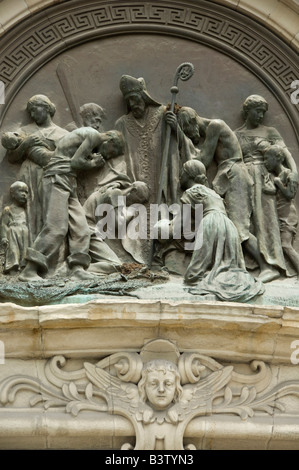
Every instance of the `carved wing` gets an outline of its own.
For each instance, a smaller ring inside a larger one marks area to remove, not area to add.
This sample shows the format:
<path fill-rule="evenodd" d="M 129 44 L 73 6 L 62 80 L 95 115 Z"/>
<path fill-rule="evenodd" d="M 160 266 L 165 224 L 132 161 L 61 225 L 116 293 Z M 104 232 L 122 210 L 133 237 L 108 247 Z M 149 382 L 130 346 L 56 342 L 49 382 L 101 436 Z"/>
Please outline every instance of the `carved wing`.
<path fill-rule="evenodd" d="M 85 371 L 88 378 L 95 387 L 94 393 L 106 400 L 108 407 L 108 412 L 113 413 L 117 412 L 123 414 L 124 409 L 132 413 L 137 409 L 139 402 L 139 395 L 137 386 L 132 383 L 128 383 L 124 382 L 118 378 L 113 376 L 103 369 L 94 365 L 89 363 L 85 363 L 84 366 Z"/>
<path fill-rule="evenodd" d="M 227 384 L 231 379 L 233 368 L 232 366 L 227 366 L 212 373 L 207 377 L 194 384 L 188 384 L 183 387 L 183 392 L 178 403 L 167 412 L 169 420 L 174 423 L 180 421 L 185 423 L 197 415 L 208 415 L 212 413 L 213 400 L 217 397 L 220 392 Z"/>
<path fill-rule="evenodd" d="M 299 395 L 299 382 L 291 383 L 286 382 L 276 387 L 263 395 L 259 394 L 255 386 L 244 386 L 238 391 L 233 391 L 229 384 L 230 380 L 235 378 L 233 367 L 227 366 L 214 372 L 204 379 L 193 385 L 189 384 L 184 386 L 182 396 L 178 404 L 173 407 L 168 413 L 169 417 L 172 421 L 176 420 L 184 421 L 189 420 L 193 417 L 201 415 L 231 413 L 238 415 L 244 420 L 253 416 L 255 411 L 264 411 L 272 415 L 274 408 L 282 410 L 283 406 L 277 399 L 289 394 Z"/>
<path fill-rule="evenodd" d="M 217 394 L 231 379 L 233 371 L 233 366 L 227 366 L 212 373 L 207 377 L 201 380 L 197 383 L 193 385 L 185 385 L 183 388 L 183 393 L 180 402 L 182 405 L 192 409 L 195 407 L 207 406 L 211 406 L 213 400 Z"/>

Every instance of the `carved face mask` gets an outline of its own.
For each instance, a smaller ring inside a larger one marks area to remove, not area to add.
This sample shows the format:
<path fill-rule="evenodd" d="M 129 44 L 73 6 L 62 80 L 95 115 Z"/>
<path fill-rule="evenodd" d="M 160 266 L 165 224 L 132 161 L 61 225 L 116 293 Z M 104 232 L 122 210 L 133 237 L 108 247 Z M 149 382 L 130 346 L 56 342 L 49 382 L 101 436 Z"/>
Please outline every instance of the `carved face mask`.
<path fill-rule="evenodd" d="M 169 371 L 156 370 L 148 373 L 148 375 L 145 386 L 145 390 L 147 395 L 148 400 L 152 405 L 152 406 L 158 410 L 162 410 L 168 407 L 174 399 L 176 388 L 175 374 L 173 372 Z"/>

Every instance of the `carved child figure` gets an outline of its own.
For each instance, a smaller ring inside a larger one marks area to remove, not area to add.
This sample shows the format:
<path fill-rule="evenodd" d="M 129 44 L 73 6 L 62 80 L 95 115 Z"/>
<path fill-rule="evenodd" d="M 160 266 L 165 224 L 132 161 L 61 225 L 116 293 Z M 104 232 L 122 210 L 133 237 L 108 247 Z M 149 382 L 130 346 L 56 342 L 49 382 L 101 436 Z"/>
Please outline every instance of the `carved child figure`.
<path fill-rule="evenodd" d="M 26 264 L 24 258 L 29 242 L 29 234 L 25 209 L 28 197 L 28 187 L 24 182 L 18 181 L 11 185 L 10 192 L 12 203 L 4 208 L 1 221 L 1 243 L 5 250 L 4 273 L 15 274 Z"/>
<path fill-rule="evenodd" d="M 17 149 L 20 151 L 27 152 L 28 157 L 30 160 L 43 167 L 48 163 L 52 155 L 52 152 L 46 140 L 34 135 L 29 136 L 21 132 L 12 132 L 8 131 L 8 132 L 3 133 L 1 140 L 2 146 L 9 151 L 13 151 Z"/>
<path fill-rule="evenodd" d="M 277 145 L 272 145 L 267 148 L 264 154 L 264 164 L 266 168 L 271 174 L 271 180 L 274 185 L 272 188 L 272 194 L 276 192 L 277 211 L 279 222 L 282 247 L 284 255 L 289 259 L 299 276 L 299 255 L 293 247 L 293 242 L 296 235 L 298 223 L 298 218 L 296 208 L 294 202 L 294 198 L 296 194 L 298 183 L 294 182 L 294 179 L 290 177 L 291 171 L 283 165 L 286 159 L 286 153 L 284 147 Z M 264 188 L 264 192 L 268 194 L 271 188 L 269 189 Z"/>
<path fill-rule="evenodd" d="M 17 132 L 6 132 L 2 135 L 1 142 L 4 148 L 8 150 L 14 150 L 23 142 L 24 138 L 24 136 Z"/>

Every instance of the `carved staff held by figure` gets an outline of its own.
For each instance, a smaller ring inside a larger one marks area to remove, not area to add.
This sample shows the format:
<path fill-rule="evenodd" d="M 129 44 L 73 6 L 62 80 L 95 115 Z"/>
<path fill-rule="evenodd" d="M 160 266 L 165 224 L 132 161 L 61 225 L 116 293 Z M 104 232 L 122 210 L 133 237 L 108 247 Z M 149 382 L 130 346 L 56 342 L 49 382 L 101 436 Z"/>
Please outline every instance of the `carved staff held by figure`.
<path fill-rule="evenodd" d="M 161 204 L 163 189 L 167 188 L 167 180 L 169 165 L 169 154 L 171 131 L 171 127 L 167 123 L 166 131 L 165 144 L 163 152 L 159 184 L 156 202 L 157 206 Z M 188 62 L 184 62 L 177 69 L 175 75 L 173 85 L 170 90 L 171 92 L 171 98 L 170 111 L 174 112 L 176 97 L 179 91 L 178 87 L 178 83 L 179 79 L 183 81 L 189 80 L 192 76 L 194 72 L 194 65 Z M 151 267 L 153 259 L 154 249 L 154 241 L 152 238 L 151 241 L 149 259 L 149 268 Z M 175 194 L 171 194 L 172 199 L 175 200 Z M 174 188 L 171 188 L 172 193 Z"/>

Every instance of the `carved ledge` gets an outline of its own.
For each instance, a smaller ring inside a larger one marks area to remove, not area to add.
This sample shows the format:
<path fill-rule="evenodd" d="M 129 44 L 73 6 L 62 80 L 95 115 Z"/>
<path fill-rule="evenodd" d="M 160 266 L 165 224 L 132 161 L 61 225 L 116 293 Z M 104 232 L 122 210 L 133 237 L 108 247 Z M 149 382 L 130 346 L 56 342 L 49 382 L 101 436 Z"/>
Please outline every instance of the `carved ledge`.
<path fill-rule="evenodd" d="M 290 364 L 291 344 L 299 335 L 298 331 L 299 325 L 298 308 L 284 307 L 272 307 L 222 302 L 181 302 L 106 300 L 104 301 L 92 301 L 81 305 L 77 304 L 45 306 L 34 309 L 8 304 L 2 304 L 0 318 L 0 338 L 5 344 L 5 354 L 7 358 L 47 358 L 60 354 L 69 357 L 86 357 L 103 356 L 122 350 L 139 351 L 149 339 L 162 337 L 174 341 L 182 352 L 196 350 L 219 359 L 249 361 L 253 358 L 273 363 L 283 363 Z"/>

